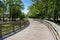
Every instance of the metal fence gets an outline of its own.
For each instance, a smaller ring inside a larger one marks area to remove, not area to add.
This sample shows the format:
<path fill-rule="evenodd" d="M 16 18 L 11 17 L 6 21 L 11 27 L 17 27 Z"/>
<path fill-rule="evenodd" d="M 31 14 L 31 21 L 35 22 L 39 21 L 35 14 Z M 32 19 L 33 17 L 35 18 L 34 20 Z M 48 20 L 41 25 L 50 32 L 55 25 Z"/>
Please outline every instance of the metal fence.
<path fill-rule="evenodd" d="M 3 36 L 7 35 L 18 30 L 23 28 L 29 25 L 29 21 L 27 20 L 28 21 L 21 20 L 19 21 L 15 21 L 3 22 L 1 20 L 0 25 L 0 38 L 3 38 Z"/>

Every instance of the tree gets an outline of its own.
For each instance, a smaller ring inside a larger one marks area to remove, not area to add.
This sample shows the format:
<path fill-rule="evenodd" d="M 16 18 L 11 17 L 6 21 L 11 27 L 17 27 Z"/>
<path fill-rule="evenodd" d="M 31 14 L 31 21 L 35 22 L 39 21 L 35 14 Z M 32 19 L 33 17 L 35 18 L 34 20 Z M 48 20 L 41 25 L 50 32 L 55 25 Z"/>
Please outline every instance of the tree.
<path fill-rule="evenodd" d="M 45 13 L 44 13 L 44 10 L 45 10 L 45 3 L 39 0 L 32 0 L 33 1 L 33 4 L 32 5 L 33 5 L 33 7 L 31 6 L 32 8 L 30 8 L 30 12 L 32 12 L 31 14 L 33 13 L 33 15 L 35 15 L 35 17 L 43 19 L 45 15 L 44 15 Z M 34 9 L 33 9 L 34 8 Z M 35 10 L 35 11 L 34 10 Z M 34 12 L 33 12 L 34 11 Z"/>
<path fill-rule="evenodd" d="M 34 13 L 33 15 L 37 15 L 38 12 L 38 17 L 40 17 L 41 19 L 48 18 L 50 20 L 50 18 L 54 19 L 54 21 L 58 20 L 59 15 L 58 15 L 60 10 L 60 0 L 32 0 L 33 3 L 32 5 L 35 6 L 35 9 L 33 9 L 34 7 L 31 6 L 32 8 L 30 8 L 30 10 L 29 10 L 30 12 L 29 12 L 31 15 L 32 13 Z M 36 13 L 33 12 L 33 11 L 31 11 L 31 10 L 35 10 Z M 32 12 L 31 14 L 30 12 Z M 33 4 L 34 4 L 34 5 Z M 37 17 L 37 16 L 36 17 Z"/>
<path fill-rule="evenodd" d="M 7 4 L 9 7 L 10 16 L 12 19 L 13 20 L 17 18 L 18 18 L 18 15 L 19 17 L 21 13 L 21 9 L 23 9 L 23 5 L 21 0 L 6 0 Z M 14 11 L 13 12 L 13 10 L 14 10 Z"/>
<path fill-rule="evenodd" d="M 55 9 L 54 18 L 54 22 L 56 18 L 57 20 L 58 21 L 59 14 L 58 16 L 60 8 L 60 0 L 55 0 Z"/>
<path fill-rule="evenodd" d="M 0 14 L 1 12 L 0 17 L 4 11 L 4 4 L 1 0 L 0 2 Z M 1 16 L 0 18 L 1 20 Z M 3 17 L 3 19 L 4 19 L 4 18 Z"/>

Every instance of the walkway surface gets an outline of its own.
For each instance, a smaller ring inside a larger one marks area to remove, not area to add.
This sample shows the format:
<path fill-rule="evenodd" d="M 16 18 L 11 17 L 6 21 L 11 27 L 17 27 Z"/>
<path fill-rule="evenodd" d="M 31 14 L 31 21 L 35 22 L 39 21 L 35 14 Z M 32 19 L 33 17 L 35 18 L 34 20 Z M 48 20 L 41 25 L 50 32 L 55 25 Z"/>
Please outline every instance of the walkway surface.
<path fill-rule="evenodd" d="M 54 40 L 54 38 L 52 34 L 48 28 L 46 28 L 48 27 L 43 24 L 37 21 L 32 20 L 34 19 L 29 19 L 30 23 L 30 25 L 25 29 L 17 33 L 16 34 L 9 37 L 4 40 Z"/>

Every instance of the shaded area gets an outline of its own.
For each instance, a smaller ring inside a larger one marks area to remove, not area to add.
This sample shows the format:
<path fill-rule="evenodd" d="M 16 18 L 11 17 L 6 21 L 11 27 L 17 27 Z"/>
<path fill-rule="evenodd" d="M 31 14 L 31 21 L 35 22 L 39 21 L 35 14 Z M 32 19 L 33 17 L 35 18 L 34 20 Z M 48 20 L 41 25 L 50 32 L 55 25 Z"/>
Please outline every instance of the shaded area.
<path fill-rule="evenodd" d="M 54 20 L 49 20 L 49 21 L 51 21 L 57 24 L 60 25 L 60 20 L 57 21 L 54 21 Z M 47 19 L 48 20 L 48 19 Z"/>

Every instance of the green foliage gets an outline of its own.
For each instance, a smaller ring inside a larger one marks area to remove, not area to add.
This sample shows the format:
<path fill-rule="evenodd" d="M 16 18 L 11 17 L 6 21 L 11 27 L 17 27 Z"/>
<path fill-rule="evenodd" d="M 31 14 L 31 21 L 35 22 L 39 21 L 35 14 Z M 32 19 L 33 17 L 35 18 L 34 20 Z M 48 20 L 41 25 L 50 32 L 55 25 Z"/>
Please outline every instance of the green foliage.
<path fill-rule="evenodd" d="M 23 6 L 22 0 L 6 0 L 7 4 L 8 7 L 9 5 L 9 8 L 10 18 L 18 18 L 22 19 L 26 17 L 24 13 L 21 12 L 21 9 L 22 11 L 24 4 Z"/>
<path fill-rule="evenodd" d="M 3 16 L 3 21 L 5 16 L 7 17 L 12 18 L 12 19 L 15 18 L 16 19 L 16 18 L 20 18 L 20 19 L 26 18 L 26 15 L 24 13 L 23 14 L 21 10 L 24 9 L 24 6 L 22 2 L 22 0 L 2 0 L 2 1 L 0 1 L 0 12 L 1 14 L 0 15 Z M 6 13 L 7 13 L 7 14 Z M 6 15 L 7 15 L 7 16 Z"/>
<path fill-rule="evenodd" d="M 21 1 L 22 0 L 16 0 L 18 1 L 14 0 L 6 0 L 8 6 L 9 3 L 9 7 L 10 17 L 14 18 L 18 18 L 22 12 L 21 11 L 22 7 L 23 8 L 22 4 L 23 5 Z M 13 12 L 13 10 L 14 10 L 14 11 Z"/>
<path fill-rule="evenodd" d="M 57 19 L 58 21 L 59 16 L 58 16 L 60 9 L 60 0 L 32 0 L 33 3 L 29 8 L 28 16 L 30 17 L 34 17 L 43 19 L 46 18 L 51 19 L 49 18 Z"/>
<path fill-rule="evenodd" d="M 3 8 L 4 4 L 1 0 L 0 3 L 0 13 L 4 12 L 3 11 Z"/>
<path fill-rule="evenodd" d="M 3 12 L 3 8 L 0 7 L 0 13 L 2 13 Z"/>

